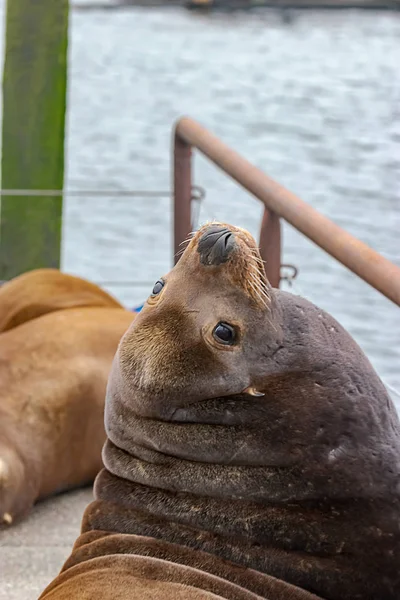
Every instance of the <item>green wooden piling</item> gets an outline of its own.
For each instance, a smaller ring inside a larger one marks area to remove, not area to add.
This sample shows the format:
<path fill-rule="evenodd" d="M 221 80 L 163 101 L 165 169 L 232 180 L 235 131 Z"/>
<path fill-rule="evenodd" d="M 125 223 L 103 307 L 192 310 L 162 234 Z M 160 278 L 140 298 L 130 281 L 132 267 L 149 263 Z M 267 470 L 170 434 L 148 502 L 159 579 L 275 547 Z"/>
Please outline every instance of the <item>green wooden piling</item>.
<path fill-rule="evenodd" d="M 3 189 L 36 189 L 59 190 L 63 188 L 64 176 L 64 141 L 66 98 L 68 28 L 68 0 L 7 0 L 5 59 L 3 79 L 3 108 L 2 159 L 1 164 Z M 41 267 L 60 267 L 62 214 L 62 197 L 46 197 L 2 196 L 0 214 L 0 279 L 9 279 L 25 271 Z"/>

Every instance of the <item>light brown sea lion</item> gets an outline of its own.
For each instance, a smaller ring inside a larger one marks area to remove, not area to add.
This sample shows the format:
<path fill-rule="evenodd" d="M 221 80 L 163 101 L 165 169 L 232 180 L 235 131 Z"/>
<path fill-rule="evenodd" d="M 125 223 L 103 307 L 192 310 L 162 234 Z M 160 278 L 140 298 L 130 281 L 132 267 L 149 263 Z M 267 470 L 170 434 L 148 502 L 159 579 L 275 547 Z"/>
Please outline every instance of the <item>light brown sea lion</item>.
<path fill-rule="evenodd" d="M 50 269 L 42 269 L 23 274 L 0 287 L 0 390 L 0 523 L 9 525 L 26 514 L 37 500 L 53 493 L 90 483 L 101 468 L 101 448 L 105 439 L 103 410 L 107 378 L 119 340 L 130 324 L 134 315 L 125 309 L 112 297 L 91 282 Z"/>
<path fill-rule="evenodd" d="M 104 470 L 96 477 L 94 502 L 85 510 L 81 534 L 60 574 L 42 594 L 41 600 L 64 600 L 73 598 L 166 600 L 201 598 L 292 600 L 323 598 L 327 600 L 398 600 L 400 596 L 400 422 L 386 390 L 364 354 L 344 329 L 330 316 L 306 300 L 270 287 L 253 238 L 241 229 L 225 224 L 212 224 L 197 231 L 174 270 L 155 284 L 152 296 L 120 342 L 107 387 L 105 421 L 108 438 L 103 451 Z"/>
<path fill-rule="evenodd" d="M 82 278 L 66 274 L 56 269 L 48 269 L 44 268 L 27 272 L 3 284 L 0 288 L 0 332 L 6 331 L 39 316 L 67 308 L 90 307 L 123 308 L 121 304 L 109 294 L 96 285 Z"/>

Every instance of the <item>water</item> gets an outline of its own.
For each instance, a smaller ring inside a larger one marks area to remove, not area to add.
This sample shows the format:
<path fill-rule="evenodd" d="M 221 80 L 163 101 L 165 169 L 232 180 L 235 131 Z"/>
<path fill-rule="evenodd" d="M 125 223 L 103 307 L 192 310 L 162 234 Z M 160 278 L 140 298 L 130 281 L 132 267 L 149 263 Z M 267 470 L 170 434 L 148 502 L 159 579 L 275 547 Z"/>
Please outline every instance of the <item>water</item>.
<path fill-rule="evenodd" d="M 287 25 L 274 11 L 203 16 L 177 9 L 131 9 L 112 11 L 71 11 L 70 73 L 67 134 L 67 187 L 75 189 L 144 189 L 167 190 L 171 188 L 171 130 L 174 120 L 182 114 L 193 116 L 269 174 L 347 230 L 400 265 L 400 81 L 397 74 L 400 61 L 400 15 L 395 13 L 347 12 L 303 12 Z M 126 281 L 131 285 L 106 287 L 130 306 L 142 302 L 154 281 L 172 267 L 171 206 L 169 198 L 92 198 L 66 198 L 64 228 L 63 269 L 97 281 Z M 400 390 L 400 310 L 287 225 L 284 229 L 284 262 L 296 264 L 301 271 L 294 289 L 333 314 L 354 336 L 386 383 Z M 200 215 L 200 222 L 215 217 L 243 226 L 257 236 L 262 213 L 260 205 L 204 159 L 196 157 L 196 181 L 208 191 Z M 139 287 L 133 282 L 149 282 Z"/>

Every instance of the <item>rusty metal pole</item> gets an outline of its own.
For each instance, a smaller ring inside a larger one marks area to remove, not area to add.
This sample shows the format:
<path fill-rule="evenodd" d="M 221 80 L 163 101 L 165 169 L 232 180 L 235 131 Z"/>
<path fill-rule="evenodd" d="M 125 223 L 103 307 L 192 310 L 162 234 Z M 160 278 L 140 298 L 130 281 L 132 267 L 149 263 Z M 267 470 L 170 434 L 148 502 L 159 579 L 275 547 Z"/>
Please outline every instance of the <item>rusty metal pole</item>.
<path fill-rule="evenodd" d="M 259 246 L 261 256 L 265 263 L 265 269 L 267 277 L 272 287 L 279 288 L 280 283 L 281 259 L 281 225 L 279 216 L 275 213 L 265 208 L 261 225 Z"/>
<path fill-rule="evenodd" d="M 191 157 L 192 151 L 191 146 L 184 141 L 175 130 L 174 137 L 174 264 L 178 263 L 179 257 L 178 253 L 181 249 L 181 244 L 188 236 L 192 229 L 191 222 L 191 205 L 192 187 L 191 164 Z"/>

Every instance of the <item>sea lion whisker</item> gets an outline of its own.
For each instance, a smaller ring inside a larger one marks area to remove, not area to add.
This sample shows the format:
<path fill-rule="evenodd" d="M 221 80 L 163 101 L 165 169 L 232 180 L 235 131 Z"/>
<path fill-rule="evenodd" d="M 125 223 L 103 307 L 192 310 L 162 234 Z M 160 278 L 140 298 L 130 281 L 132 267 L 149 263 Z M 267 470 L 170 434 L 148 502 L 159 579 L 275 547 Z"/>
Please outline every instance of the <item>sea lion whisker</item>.
<path fill-rule="evenodd" d="M 270 300 L 270 296 L 267 290 L 260 280 L 255 278 L 252 273 L 249 273 L 250 276 L 255 283 L 258 291 L 259 291 L 260 294 L 264 295 L 265 299 L 269 302 Z"/>
<path fill-rule="evenodd" d="M 251 252 L 252 258 L 254 260 L 260 265 L 264 266 L 266 262 L 262 259 L 260 257 L 258 254 L 259 253 Z"/>
<path fill-rule="evenodd" d="M 188 246 L 183 246 L 174 256 L 176 257 L 180 256 L 184 253 Z"/>
<path fill-rule="evenodd" d="M 259 297 L 265 305 L 266 306 L 268 305 L 269 299 L 269 298 L 262 294 L 258 288 L 254 286 L 255 285 L 251 282 L 249 282 L 254 291 L 258 294 Z"/>
<path fill-rule="evenodd" d="M 260 262 L 265 262 L 261 257 L 260 253 L 260 249 L 258 248 L 249 248 L 251 254 Z"/>
<path fill-rule="evenodd" d="M 249 285 L 251 286 L 255 293 L 258 297 L 261 303 L 266 307 L 267 305 L 266 299 L 261 295 L 256 287 L 251 281 L 249 281 Z"/>
<path fill-rule="evenodd" d="M 174 256 L 177 257 L 182 255 L 186 249 L 186 247 L 183 248 L 177 252 Z"/>
<path fill-rule="evenodd" d="M 259 274 L 260 272 L 259 266 L 258 265 L 253 263 L 253 261 L 251 261 L 250 263 L 249 261 L 248 267 L 255 271 Z"/>
<path fill-rule="evenodd" d="M 262 277 L 259 270 L 253 265 L 249 265 L 249 269 L 248 272 L 253 278 L 257 283 L 259 285 L 265 285 L 263 281 Z"/>
<path fill-rule="evenodd" d="M 196 231 L 193 231 L 189 233 L 187 238 L 181 242 L 180 242 L 179 246 L 181 246 L 185 244 L 190 242 L 193 238 L 196 233 Z"/>
<path fill-rule="evenodd" d="M 189 239 L 193 238 L 193 237 L 197 232 L 197 230 L 192 230 L 194 231 L 189 232 L 187 235 Z"/>
<path fill-rule="evenodd" d="M 192 239 L 192 237 L 190 237 L 182 241 L 179 245 L 180 246 L 181 246 L 191 241 Z"/>
<path fill-rule="evenodd" d="M 260 290 L 263 289 L 262 282 L 260 278 L 260 277 L 255 275 L 254 272 L 249 271 L 249 273 L 248 273 L 251 278 Z"/>
<path fill-rule="evenodd" d="M 255 264 L 251 261 L 248 266 L 250 268 L 257 273 L 259 277 L 262 277 L 265 271 L 264 269 L 264 265 L 258 264 L 257 264 L 254 260 Z"/>
<path fill-rule="evenodd" d="M 249 274 L 260 286 L 265 287 L 265 284 L 262 279 L 258 270 L 254 269 L 254 267 L 252 267 L 252 268 L 249 272 Z"/>
<path fill-rule="evenodd" d="M 250 266 L 252 271 L 257 273 L 257 276 L 264 285 L 267 285 L 266 276 L 265 266 L 260 264 L 255 263 L 257 264 L 251 264 L 250 263 L 249 268 Z"/>
<path fill-rule="evenodd" d="M 267 289 L 262 285 L 261 284 L 260 289 L 261 293 L 263 294 L 268 302 L 270 301 L 270 295 Z"/>
<path fill-rule="evenodd" d="M 248 266 L 251 268 L 251 272 L 256 273 L 257 275 L 257 279 L 259 280 L 260 284 L 267 288 L 267 285 L 265 271 L 264 266 L 256 266 L 252 264 Z"/>
<path fill-rule="evenodd" d="M 267 261 L 263 260 L 258 256 L 254 254 L 253 253 L 252 257 L 257 263 L 259 265 L 263 267 L 265 266 L 266 262 Z"/>
<path fill-rule="evenodd" d="M 267 286 L 266 282 L 262 273 L 260 273 L 258 269 L 257 271 L 253 266 L 251 271 L 249 271 L 249 273 L 265 291 L 269 297 L 269 290 Z M 258 275 L 255 275 L 255 271 L 256 273 Z"/>

